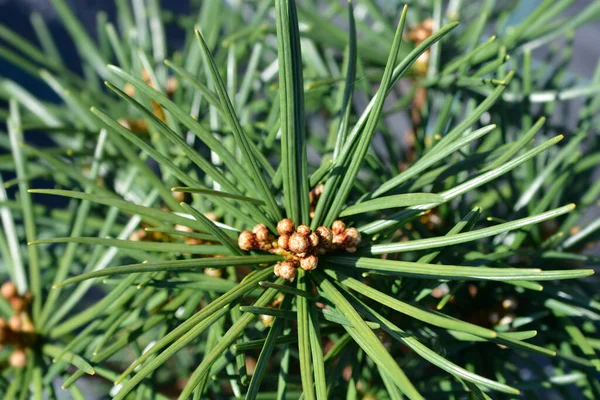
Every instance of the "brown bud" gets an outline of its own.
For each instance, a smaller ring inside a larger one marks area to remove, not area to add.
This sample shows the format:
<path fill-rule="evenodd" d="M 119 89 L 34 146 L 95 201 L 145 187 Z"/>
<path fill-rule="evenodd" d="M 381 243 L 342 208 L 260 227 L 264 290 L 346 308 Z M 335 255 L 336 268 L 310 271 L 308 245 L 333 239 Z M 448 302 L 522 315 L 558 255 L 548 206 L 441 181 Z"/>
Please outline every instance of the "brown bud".
<path fill-rule="evenodd" d="M 321 226 L 316 229 L 316 233 L 319 237 L 319 242 L 322 247 L 330 247 L 333 239 L 333 235 L 332 231 L 328 228 L 324 226 Z"/>
<path fill-rule="evenodd" d="M 259 224 L 255 225 L 252 231 L 252 232 L 256 234 L 257 233 L 262 230 L 267 229 L 265 225 L 263 224 Z"/>
<path fill-rule="evenodd" d="M 16 285 L 11 281 L 6 282 L 1 285 L 0 289 L 0 293 L 4 298 L 9 299 L 13 298 L 13 297 L 17 296 L 18 292 Z"/>
<path fill-rule="evenodd" d="M 130 235 L 129 240 L 134 241 L 143 241 L 146 236 L 147 236 L 147 232 L 143 229 L 137 229 Z"/>
<path fill-rule="evenodd" d="M 167 81 L 166 90 L 169 97 L 171 97 L 178 88 L 179 87 L 179 83 L 176 77 L 172 76 L 168 76 Z"/>
<path fill-rule="evenodd" d="M 242 232 L 241 232 L 238 238 L 238 244 L 241 249 L 247 251 L 255 249 L 257 246 L 257 242 L 255 234 L 249 231 L 244 231 Z"/>
<path fill-rule="evenodd" d="M 295 264 L 291 261 L 285 261 L 276 265 L 274 269 L 274 273 L 278 276 L 291 282 L 294 280 L 296 273 L 296 268 Z"/>
<path fill-rule="evenodd" d="M 350 246 L 345 248 L 346 252 L 352 253 L 356 252 L 357 248 L 353 246 Z"/>
<path fill-rule="evenodd" d="M 266 315 L 264 314 L 259 316 L 260 321 L 262 322 L 264 326 L 269 327 L 271 327 L 273 324 L 275 317 L 271 315 Z"/>
<path fill-rule="evenodd" d="M 29 319 L 25 319 L 22 323 L 21 330 L 22 332 L 31 333 L 35 332 L 35 328 L 33 324 Z"/>
<path fill-rule="evenodd" d="M 26 310 L 27 302 L 24 298 L 18 297 L 14 297 L 10 299 L 10 302 L 11 306 L 16 313 L 20 313 Z"/>
<path fill-rule="evenodd" d="M 319 236 L 314 232 L 312 232 L 309 236 L 309 241 L 313 249 L 320 245 L 320 241 Z"/>
<path fill-rule="evenodd" d="M 332 242 L 334 245 L 342 246 L 344 242 L 346 237 L 347 236 L 343 233 L 339 234 L 335 234 L 333 237 Z"/>
<path fill-rule="evenodd" d="M 288 235 L 280 235 L 278 239 L 278 244 L 279 248 L 286 250 L 289 250 L 289 242 L 290 236 Z"/>
<path fill-rule="evenodd" d="M 299 255 L 308 251 L 310 247 L 310 243 L 307 237 L 299 233 L 294 233 L 290 236 L 289 243 L 289 250 Z"/>
<path fill-rule="evenodd" d="M 310 255 L 300 260 L 300 267 L 306 271 L 310 271 L 316 269 L 316 268 L 318 264 L 318 257 L 314 255 Z"/>
<path fill-rule="evenodd" d="M 344 244 L 350 247 L 354 247 L 360 243 L 361 237 L 361 236 L 357 229 L 352 227 L 345 230 L 345 232 L 344 232 L 346 236 L 344 240 Z"/>
<path fill-rule="evenodd" d="M 291 219 L 285 218 L 278 222 L 277 226 L 277 230 L 280 236 L 281 235 L 291 235 L 295 230 L 295 224 Z"/>
<path fill-rule="evenodd" d="M 346 228 L 345 223 L 340 220 L 337 220 L 333 222 L 332 229 L 333 233 L 336 235 L 343 233 L 345 229 Z"/>
<path fill-rule="evenodd" d="M 174 227 L 175 230 L 186 232 L 193 232 L 193 229 L 187 226 L 179 224 L 176 224 Z"/>
<path fill-rule="evenodd" d="M 13 331 L 16 332 L 20 331 L 22 327 L 22 323 L 21 319 L 19 315 L 14 315 L 9 318 L 8 323 L 9 328 Z"/>
<path fill-rule="evenodd" d="M 9 362 L 12 367 L 17 368 L 23 368 L 27 363 L 27 357 L 24 351 L 20 349 L 15 349 L 17 350 L 14 350 L 10 357 Z"/>
<path fill-rule="evenodd" d="M 218 268 L 205 268 L 204 271 L 205 274 L 209 276 L 220 278 L 222 275 L 222 270 Z"/>
<path fill-rule="evenodd" d="M 255 235 L 258 242 L 262 244 L 268 244 L 272 243 L 274 239 L 273 237 L 266 226 L 262 224 L 259 224 L 254 227 L 253 231 Z"/>
<path fill-rule="evenodd" d="M 135 97 L 135 94 L 136 92 L 135 88 L 131 83 L 127 82 L 124 86 L 124 91 L 127 95 L 131 97 Z"/>
<path fill-rule="evenodd" d="M 312 231 L 308 226 L 304 225 L 299 225 L 296 231 L 296 232 L 301 234 L 305 236 L 310 235 L 310 234 Z"/>

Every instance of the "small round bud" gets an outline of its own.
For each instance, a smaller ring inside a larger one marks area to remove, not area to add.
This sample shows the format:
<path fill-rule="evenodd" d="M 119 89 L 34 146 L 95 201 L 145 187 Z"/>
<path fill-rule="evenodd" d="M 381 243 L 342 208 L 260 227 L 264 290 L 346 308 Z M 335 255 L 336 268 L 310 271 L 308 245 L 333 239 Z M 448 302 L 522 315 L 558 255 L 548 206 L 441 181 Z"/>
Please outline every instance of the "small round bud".
<path fill-rule="evenodd" d="M 343 243 L 351 247 L 354 247 L 360 243 L 361 237 L 361 236 L 357 229 L 352 227 L 345 230 L 345 234 L 346 236 Z"/>
<path fill-rule="evenodd" d="M 310 255 L 300 260 L 300 267 L 306 271 L 310 271 L 316 269 L 318 264 L 318 257 L 314 255 Z"/>
<path fill-rule="evenodd" d="M 312 232 L 310 228 L 308 226 L 304 225 L 299 225 L 296 231 L 296 232 L 306 236 L 306 235 L 310 235 L 311 231 Z"/>
<path fill-rule="evenodd" d="M 263 224 L 259 224 L 255 225 L 252 231 L 252 232 L 256 234 L 257 233 L 262 230 L 267 229 L 265 225 Z"/>
<path fill-rule="evenodd" d="M 21 319 L 19 315 L 14 315 L 9 318 L 8 323 L 9 328 L 13 331 L 16 332 L 20 331 L 22 327 L 22 323 Z"/>
<path fill-rule="evenodd" d="M 278 222 L 277 226 L 277 230 L 280 236 L 281 235 L 291 235 L 295 230 L 295 224 L 292 220 L 288 218 L 285 218 Z"/>
<path fill-rule="evenodd" d="M 335 220 L 337 221 L 334 221 L 332 226 L 332 230 L 335 235 L 339 235 L 339 234 L 343 233 L 346 228 L 345 223 L 340 220 Z"/>
<path fill-rule="evenodd" d="M 147 232 L 143 229 L 137 229 L 129 236 L 129 240 L 134 241 L 142 241 L 146 238 L 147 234 Z"/>
<path fill-rule="evenodd" d="M 0 293 L 4 298 L 9 299 L 14 297 L 17 296 L 18 292 L 16 285 L 11 281 L 6 282 L 1 285 L 0 289 Z"/>
<path fill-rule="evenodd" d="M 296 268 L 295 264 L 291 261 L 285 261 L 276 265 L 274 269 L 274 273 L 278 276 L 291 282 L 294 280 L 296 273 Z"/>
<path fill-rule="evenodd" d="M 27 319 L 22 322 L 21 330 L 22 332 L 31 333 L 35 332 L 35 328 L 32 322 Z"/>
<path fill-rule="evenodd" d="M 289 242 L 290 236 L 288 235 L 280 235 L 278 239 L 278 247 L 285 250 L 289 250 Z"/>
<path fill-rule="evenodd" d="M 320 240 L 318 235 L 314 232 L 312 232 L 309 236 L 309 241 L 313 249 L 319 246 Z"/>
<path fill-rule="evenodd" d="M 27 302 L 24 298 L 18 297 L 14 297 L 10 299 L 10 302 L 11 306 L 16 313 L 20 313 L 26 310 Z"/>
<path fill-rule="evenodd" d="M 193 229 L 187 226 L 179 224 L 176 224 L 174 227 L 175 230 L 186 232 L 193 232 Z"/>
<path fill-rule="evenodd" d="M 307 237 L 299 233 L 294 233 L 290 236 L 289 243 L 289 250 L 297 254 L 306 253 L 309 249 L 310 243 Z"/>
<path fill-rule="evenodd" d="M 353 246 L 350 246 L 345 248 L 346 252 L 352 253 L 356 252 L 357 248 Z"/>
<path fill-rule="evenodd" d="M 127 95 L 131 97 L 135 97 L 136 90 L 134 86 L 131 83 L 127 82 L 124 86 L 124 91 Z"/>
<path fill-rule="evenodd" d="M 332 231 L 328 228 L 324 226 L 320 226 L 316 229 L 315 233 L 319 236 L 319 242 L 321 246 L 326 247 L 330 247 L 333 239 L 333 235 Z"/>
<path fill-rule="evenodd" d="M 266 226 L 260 224 L 256 226 L 255 225 L 254 231 L 257 241 L 262 244 L 271 243 L 272 243 L 274 239 L 273 237 Z"/>
<path fill-rule="evenodd" d="M 204 271 L 205 274 L 209 276 L 220 278 L 222 275 L 222 270 L 218 268 L 205 268 Z"/>
<path fill-rule="evenodd" d="M 262 322 L 264 326 L 269 327 L 271 327 L 273 324 L 275 317 L 271 315 L 266 315 L 264 314 L 259 316 L 260 321 Z"/>
<path fill-rule="evenodd" d="M 344 242 L 346 237 L 347 236 L 343 233 L 339 234 L 335 234 L 333 237 L 332 242 L 334 245 L 341 246 Z"/>
<path fill-rule="evenodd" d="M 27 357 L 24 351 L 20 349 L 15 349 L 17 350 L 14 350 L 10 357 L 9 362 L 12 367 L 17 368 L 24 368 L 27 363 Z"/>
<path fill-rule="evenodd" d="M 247 251 L 255 249 L 257 245 L 256 237 L 255 234 L 249 231 L 245 231 L 241 232 L 238 238 L 238 245 L 242 250 L 246 250 Z"/>
<path fill-rule="evenodd" d="M 183 192 L 173 191 L 172 194 L 175 199 L 179 202 L 181 203 L 182 202 L 188 203 L 188 204 L 192 202 L 192 198 L 191 194 L 187 192 Z"/>
<path fill-rule="evenodd" d="M 516 300 L 514 298 L 508 297 L 502 301 L 502 307 L 507 310 L 514 310 L 517 308 L 518 304 Z"/>

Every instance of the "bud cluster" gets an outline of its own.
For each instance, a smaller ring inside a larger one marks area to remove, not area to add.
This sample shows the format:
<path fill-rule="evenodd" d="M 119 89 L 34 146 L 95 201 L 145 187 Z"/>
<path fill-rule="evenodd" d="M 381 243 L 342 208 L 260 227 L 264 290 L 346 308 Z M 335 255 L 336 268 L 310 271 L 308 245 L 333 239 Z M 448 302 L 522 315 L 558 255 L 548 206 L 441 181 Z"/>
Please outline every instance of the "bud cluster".
<path fill-rule="evenodd" d="M 318 265 L 318 256 L 330 251 L 343 250 L 350 252 L 356 251 L 356 247 L 360 242 L 361 236 L 356 228 L 347 228 L 342 221 L 335 221 L 331 229 L 322 225 L 314 231 L 304 224 L 297 227 L 292 220 L 285 218 L 277 223 L 277 231 L 279 236 L 276 240 L 265 225 L 261 224 L 256 225 L 252 231 L 241 232 L 238 238 L 238 244 L 240 248 L 247 251 L 254 250 L 264 251 L 287 256 L 287 260 L 276 265 L 274 271 L 276 275 L 290 281 L 294 280 L 298 266 L 307 271 L 315 270 Z"/>
<path fill-rule="evenodd" d="M 24 349 L 33 345 L 37 336 L 34 326 L 27 312 L 28 306 L 31 300 L 30 292 L 20 297 L 16 285 L 10 281 L 4 283 L 0 288 L 0 294 L 11 304 L 14 314 L 7 320 L 0 318 L 0 350 L 5 345 L 12 345 L 14 348 L 9 360 L 10 365 L 16 368 L 21 368 L 25 366 L 27 362 L 27 357 Z"/>

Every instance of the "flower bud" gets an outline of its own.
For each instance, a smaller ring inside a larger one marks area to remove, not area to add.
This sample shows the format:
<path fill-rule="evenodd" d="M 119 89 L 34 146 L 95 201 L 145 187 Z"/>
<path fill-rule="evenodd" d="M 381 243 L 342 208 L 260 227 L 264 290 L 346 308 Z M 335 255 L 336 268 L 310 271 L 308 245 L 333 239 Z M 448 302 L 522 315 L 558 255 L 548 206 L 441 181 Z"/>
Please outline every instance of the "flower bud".
<path fill-rule="evenodd" d="M 255 234 L 264 229 L 267 229 L 265 225 L 263 224 L 259 224 L 255 225 L 252 231 Z"/>
<path fill-rule="evenodd" d="M 254 227 L 253 231 L 255 235 L 258 242 L 262 244 L 272 243 L 274 239 L 273 237 L 266 226 L 262 224 L 259 224 Z"/>
<path fill-rule="evenodd" d="M 16 285 L 11 281 L 6 282 L 1 285 L 0 289 L 0 293 L 4 298 L 9 299 L 15 297 L 18 293 Z"/>
<path fill-rule="evenodd" d="M 291 282 L 294 280 L 296 273 L 296 268 L 295 264 L 291 261 L 285 261 L 280 263 L 275 266 L 274 271 L 275 275 Z"/>
<path fill-rule="evenodd" d="M 289 242 L 290 236 L 288 235 L 280 235 L 278 239 L 278 247 L 285 250 L 289 250 Z"/>
<path fill-rule="evenodd" d="M 314 249 L 319 246 L 320 242 L 319 236 L 314 232 L 312 232 L 309 236 L 309 241 L 311 245 L 312 248 Z"/>
<path fill-rule="evenodd" d="M 9 318 L 8 323 L 9 328 L 14 332 L 16 332 L 20 331 L 22 326 L 22 322 L 20 316 L 18 315 L 14 315 Z"/>
<path fill-rule="evenodd" d="M 24 298 L 18 297 L 14 297 L 10 299 L 10 302 L 11 306 L 16 313 L 20 313 L 26 310 L 27 302 Z"/>
<path fill-rule="evenodd" d="M 315 233 L 317 234 L 319 238 L 319 242 L 322 247 L 326 247 L 326 248 L 331 246 L 333 238 L 333 234 L 331 230 L 328 228 L 324 226 L 320 226 L 316 229 Z"/>
<path fill-rule="evenodd" d="M 300 267 L 306 271 L 310 271 L 316 269 L 318 264 L 318 257 L 314 255 L 310 255 L 300 260 Z"/>
<path fill-rule="evenodd" d="M 360 243 L 361 237 L 361 236 L 357 229 L 352 227 L 345 230 L 345 234 L 346 236 L 344 240 L 344 244 L 350 247 L 354 247 Z"/>
<path fill-rule="evenodd" d="M 296 231 L 296 232 L 301 234 L 305 236 L 310 235 L 310 234 L 312 231 L 308 226 L 304 225 L 299 225 Z"/>
<path fill-rule="evenodd" d="M 285 218 L 278 222 L 277 226 L 277 230 L 280 236 L 281 235 L 291 235 L 295 230 L 295 224 L 292 220 L 288 218 Z"/>
<path fill-rule="evenodd" d="M 35 328 L 32 322 L 28 319 L 27 319 L 22 322 L 21 331 L 27 333 L 33 333 L 35 332 Z"/>
<path fill-rule="evenodd" d="M 247 251 L 255 249 L 257 246 L 257 242 L 255 234 L 249 231 L 245 231 L 241 232 L 238 238 L 238 245 L 242 250 L 246 250 Z"/>
<path fill-rule="evenodd" d="M 310 243 L 307 237 L 299 233 L 293 233 L 289 240 L 289 250 L 298 255 L 305 253 L 310 249 Z"/>
<path fill-rule="evenodd" d="M 340 220 L 335 220 L 337 221 L 334 221 L 332 226 L 332 230 L 335 235 L 338 235 L 344 232 L 345 228 L 346 228 L 345 223 Z"/>
<path fill-rule="evenodd" d="M 9 362 L 12 367 L 17 368 L 24 368 L 27 363 L 27 357 L 24 351 L 20 349 L 15 349 L 17 350 L 14 350 L 10 357 Z"/>
<path fill-rule="evenodd" d="M 204 271 L 205 274 L 209 276 L 214 277 L 220 278 L 222 275 L 222 270 L 218 268 L 205 268 Z"/>
<path fill-rule="evenodd" d="M 273 324 L 275 317 L 271 315 L 269 315 L 263 314 L 259 316 L 260 321 L 262 322 L 264 326 L 269 327 L 271 327 Z"/>
<path fill-rule="evenodd" d="M 333 237 L 332 242 L 333 244 L 338 246 L 342 246 L 345 240 L 346 236 L 343 232 L 340 234 L 335 234 Z"/>

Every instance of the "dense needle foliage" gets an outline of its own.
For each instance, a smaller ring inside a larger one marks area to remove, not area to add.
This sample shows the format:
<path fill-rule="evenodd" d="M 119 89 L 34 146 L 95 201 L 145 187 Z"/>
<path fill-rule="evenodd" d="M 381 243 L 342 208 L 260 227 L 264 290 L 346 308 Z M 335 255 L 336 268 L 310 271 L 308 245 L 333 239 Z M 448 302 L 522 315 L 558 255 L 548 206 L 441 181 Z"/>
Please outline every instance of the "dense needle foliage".
<path fill-rule="evenodd" d="M 360 0 L 343 4 L 335 0 L 189 1 L 195 14 L 179 15 L 162 9 L 158 0 L 117 1 L 117 19 L 113 23 L 101 12 L 94 35 L 78 21 L 65 0 L 50 1 L 71 36 L 82 62 L 78 71 L 69 71 L 41 16 L 30 19 L 40 43 L 33 43 L 0 25 L 0 56 L 55 92 L 60 102 L 37 98 L 18 81 L 0 80 L 4 128 L 0 135 L 0 266 L 6 278 L 0 294 L 0 392 L 3 398 L 64 398 L 89 398 L 85 390 L 120 399 L 378 399 L 599 398 L 600 300 L 592 274 L 599 259 L 592 250 L 600 228 L 597 212 L 600 184 L 593 176 L 600 159 L 597 124 L 600 105 L 600 63 L 591 81 L 568 73 L 574 30 L 600 17 L 600 3 L 594 1 L 574 16 L 569 10 L 573 0 L 521 2 L 415 0 L 404 6 L 392 1 Z M 166 30 L 186 32 L 185 45 L 172 49 Z M 39 147 L 39 136 L 53 144 Z"/>

